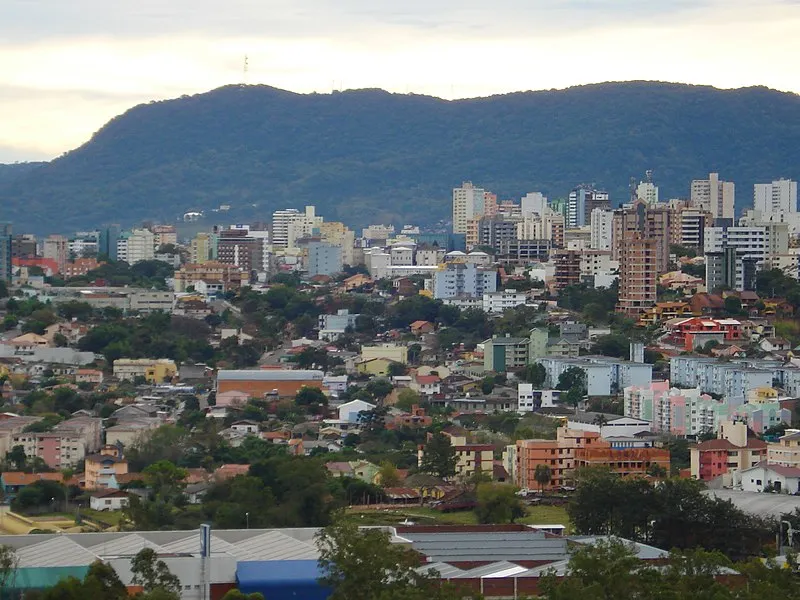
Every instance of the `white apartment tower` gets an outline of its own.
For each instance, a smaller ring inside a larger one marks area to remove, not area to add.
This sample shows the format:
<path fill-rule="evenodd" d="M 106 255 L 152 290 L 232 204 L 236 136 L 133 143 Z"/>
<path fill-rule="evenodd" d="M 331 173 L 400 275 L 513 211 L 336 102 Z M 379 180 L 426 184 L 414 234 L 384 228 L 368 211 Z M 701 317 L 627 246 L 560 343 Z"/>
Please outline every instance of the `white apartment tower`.
<path fill-rule="evenodd" d="M 690 203 L 692 207 L 709 212 L 713 219 L 721 218 L 734 219 L 735 187 L 733 182 L 720 181 L 718 173 L 710 173 L 708 180 L 693 180 L 691 186 Z"/>
<path fill-rule="evenodd" d="M 591 212 L 590 219 L 590 248 L 598 250 L 612 250 L 613 217 L 613 211 L 600 208 L 596 208 Z"/>
<path fill-rule="evenodd" d="M 129 232 L 123 233 L 117 242 L 117 259 L 132 265 L 145 260 L 153 260 L 155 255 L 155 237 L 153 233 L 146 229 L 134 229 Z"/>
<path fill-rule="evenodd" d="M 754 189 L 754 209 L 765 215 L 770 215 L 780 213 L 797 213 L 797 182 L 786 179 L 779 179 L 771 183 L 763 184 L 755 184 Z"/>
<path fill-rule="evenodd" d="M 288 247 L 289 225 L 293 220 L 301 218 L 301 214 L 299 210 L 295 209 L 282 209 L 274 212 L 272 216 L 272 240 L 274 248 L 279 249 L 284 249 Z"/>
<path fill-rule="evenodd" d="M 521 211 L 524 216 L 531 214 L 538 214 L 543 217 L 548 206 L 548 199 L 540 192 L 531 192 L 521 198 Z"/>
<path fill-rule="evenodd" d="M 466 234 L 468 221 L 483 215 L 485 211 L 485 190 L 474 186 L 471 182 L 464 182 L 460 188 L 453 188 L 453 233 L 460 234 Z"/>

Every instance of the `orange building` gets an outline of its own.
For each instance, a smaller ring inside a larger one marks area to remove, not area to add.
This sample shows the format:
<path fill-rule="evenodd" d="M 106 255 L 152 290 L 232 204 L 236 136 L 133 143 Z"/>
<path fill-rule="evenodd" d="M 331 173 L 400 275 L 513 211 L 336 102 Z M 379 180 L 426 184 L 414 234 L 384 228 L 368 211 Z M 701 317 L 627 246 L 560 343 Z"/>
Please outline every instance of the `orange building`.
<path fill-rule="evenodd" d="M 252 398 L 263 398 L 267 396 L 294 397 L 301 388 L 306 387 L 323 388 L 323 371 L 312 370 L 260 369 L 262 370 L 220 370 L 217 375 L 217 394 L 233 391 L 246 393 Z"/>
<path fill-rule="evenodd" d="M 571 484 L 576 469 L 587 466 L 604 466 L 623 476 L 635 474 L 644 475 L 652 465 L 657 464 L 669 471 L 670 461 L 669 451 L 656 448 L 612 448 L 611 444 L 601 438 L 598 432 L 576 430 L 560 427 L 557 431 L 557 440 L 518 440 L 515 448 L 514 467 L 514 482 L 522 488 L 537 489 L 541 486 L 535 479 L 536 466 L 541 465 L 549 466 L 551 473 L 551 480 L 543 489 L 550 489 Z"/>
<path fill-rule="evenodd" d="M 623 476 L 634 475 L 645 475 L 651 467 L 657 465 L 661 467 L 668 473 L 670 468 L 670 455 L 669 450 L 658 448 L 621 448 L 600 447 L 580 449 L 576 450 L 576 463 L 578 468 L 584 467 L 601 466 L 609 468 L 614 472 Z"/>
<path fill-rule="evenodd" d="M 113 482 L 119 483 L 116 477 L 129 473 L 128 464 L 126 460 L 120 456 L 120 452 L 118 446 L 108 445 L 100 449 L 100 453 L 91 455 L 85 457 L 85 487 L 89 490 L 105 489 L 113 486 Z"/>

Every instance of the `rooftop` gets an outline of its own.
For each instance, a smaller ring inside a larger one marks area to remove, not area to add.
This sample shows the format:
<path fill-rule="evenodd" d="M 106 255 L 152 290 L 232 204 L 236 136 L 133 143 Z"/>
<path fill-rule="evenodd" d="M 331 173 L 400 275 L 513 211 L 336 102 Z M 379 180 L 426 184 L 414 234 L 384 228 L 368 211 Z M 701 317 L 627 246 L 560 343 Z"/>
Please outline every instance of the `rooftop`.
<path fill-rule="evenodd" d="M 249 380 L 272 381 L 289 381 L 322 380 L 324 376 L 323 372 L 319 370 L 294 370 L 272 369 L 263 369 L 259 370 L 220 370 L 217 375 L 217 381 L 245 381 Z"/>

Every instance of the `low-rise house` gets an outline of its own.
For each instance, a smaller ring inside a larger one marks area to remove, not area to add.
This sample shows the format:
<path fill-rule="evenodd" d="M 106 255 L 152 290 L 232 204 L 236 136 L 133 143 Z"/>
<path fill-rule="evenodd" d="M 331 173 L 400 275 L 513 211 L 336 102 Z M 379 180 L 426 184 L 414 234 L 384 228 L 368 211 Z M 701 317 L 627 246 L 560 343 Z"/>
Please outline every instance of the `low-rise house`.
<path fill-rule="evenodd" d="M 239 433 L 246 434 L 258 434 L 259 426 L 257 422 L 249 420 L 241 420 L 235 422 L 231 425 L 230 429 Z"/>
<path fill-rule="evenodd" d="M 425 409 L 417 405 L 413 405 L 410 413 L 393 414 L 387 421 L 385 425 L 387 429 L 395 429 L 404 427 L 415 428 L 427 427 L 431 425 L 433 420 L 431 416 L 427 415 Z"/>
<path fill-rule="evenodd" d="M 218 481 L 221 481 L 233 478 L 240 475 L 247 475 L 251 466 L 247 464 L 223 464 L 214 471 L 213 478 Z"/>
<path fill-rule="evenodd" d="M 86 489 L 93 490 L 105 489 L 114 487 L 114 483 L 119 483 L 119 476 L 128 474 L 128 463 L 126 459 L 122 458 L 118 448 L 114 446 L 105 446 L 99 453 L 90 455 L 85 458 L 84 484 Z"/>
<path fill-rule="evenodd" d="M 771 464 L 767 462 L 762 462 L 748 469 L 741 470 L 737 475 L 736 480 L 743 490 L 749 492 L 760 492 L 771 491 L 777 493 L 800 494 L 800 468 Z"/>
<path fill-rule="evenodd" d="M 98 511 L 113 511 L 120 510 L 128 506 L 129 502 L 129 493 L 117 489 L 107 489 L 92 493 L 90 496 L 90 509 Z"/>
<path fill-rule="evenodd" d="M 202 504 L 204 497 L 211 485 L 208 481 L 201 481 L 189 484 L 184 489 L 184 494 L 187 498 L 187 502 L 192 505 L 197 505 Z"/>
<path fill-rule="evenodd" d="M 769 337 L 764 339 L 759 343 L 759 347 L 766 352 L 779 352 L 788 351 L 792 349 L 790 342 L 782 338 L 776 337 Z"/>
<path fill-rule="evenodd" d="M 338 411 L 339 419 L 345 422 L 354 423 L 358 423 L 360 419 L 361 414 L 369 412 L 375 409 L 376 405 L 357 399 L 338 406 Z"/>
<path fill-rule="evenodd" d="M 413 390 L 422 395 L 429 396 L 441 393 L 441 378 L 437 375 L 420 375 L 416 374 L 412 379 L 410 387 Z"/>
<path fill-rule="evenodd" d="M 102 384 L 104 376 L 102 371 L 98 369 L 77 369 L 75 376 L 76 383 L 88 383 L 94 385 Z"/>
<path fill-rule="evenodd" d="M 276 444 L 283 444 L 287 443 L 291 438 L 291 432 L 287 430 L 283 430 L 281 431 L 266 431 L 261 433 L 262 439 L 268 442 Z"/>
<path fill-rule="evenodd" d="M 41 480 L 54 481 L 59 483 L 63 483 L 64 477 L 61 472 L 43 473 L 28 473 L 8 471 L 0 475 L 0 483 L 5 501 L 9 502 L 15 498 L 18 493 L 27 486 Z"/>
<path fill-rule="evenodd" d="M 113 362 L 113 373 L 116 378 L 120 380 L 134 381 L 137 377 L 141 377 L 149 383 L 159 383 L 170 380 L 178 373 L 176 363 L 169 359 L 139 359 L 119 358 Z"/>
<path fill-rule="evenodd" d="M 425 334 L 433 333 L 436 328 L 434 323 L 427 321 L 422 320 L 418 320 L 411 323 L 410 328 L 411 332 L 414 336 L 419 337 Z"/>

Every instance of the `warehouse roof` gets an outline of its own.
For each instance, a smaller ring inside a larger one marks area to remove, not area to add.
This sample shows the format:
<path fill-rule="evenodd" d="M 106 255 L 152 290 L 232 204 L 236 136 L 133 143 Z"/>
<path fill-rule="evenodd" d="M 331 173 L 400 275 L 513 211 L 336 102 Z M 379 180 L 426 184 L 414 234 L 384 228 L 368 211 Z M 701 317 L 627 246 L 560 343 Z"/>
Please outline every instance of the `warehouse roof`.
<path fill-rule="evenodd" d="M 273 369 L 263 369 L 259 370 L 220 370 L 217 375 L 218 381 L 248 381 L 252 380 L 263 381 L 287 381 L 322 380 L 324 376 L 323 372 L 319 370 L 295 370 Z"/>

